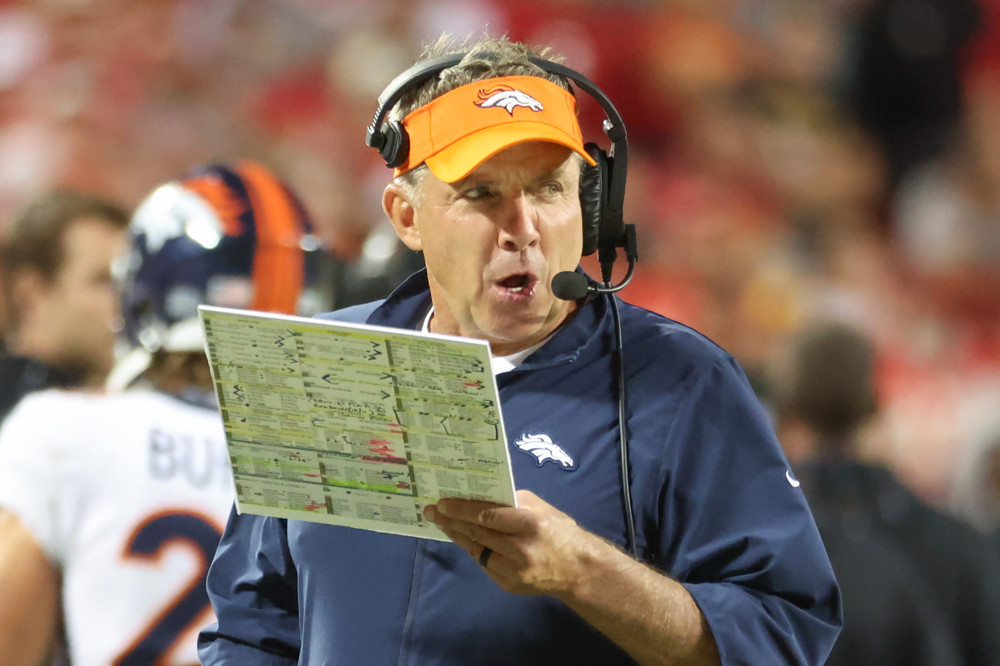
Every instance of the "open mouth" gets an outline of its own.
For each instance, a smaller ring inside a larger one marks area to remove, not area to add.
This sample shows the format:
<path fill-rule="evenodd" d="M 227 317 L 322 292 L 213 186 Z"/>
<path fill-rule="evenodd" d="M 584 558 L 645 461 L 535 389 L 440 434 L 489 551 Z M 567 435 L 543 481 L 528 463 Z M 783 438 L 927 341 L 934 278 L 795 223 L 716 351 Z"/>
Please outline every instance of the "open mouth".
<path fill-rule="evenodd" d="M 535 281 L 530 274 L 524 273 L 511 275 L 502 280 L 497 283 L 501 289 L 510 294 L 530 294 L 533 288 Z"/>
<path fill-rule="evenodd" d="M 512 275 L 499 283 L 506 289 L 515 293 L 519 293 L 528 287 L 530 283 L 530 277 L 526 274 Z"/>

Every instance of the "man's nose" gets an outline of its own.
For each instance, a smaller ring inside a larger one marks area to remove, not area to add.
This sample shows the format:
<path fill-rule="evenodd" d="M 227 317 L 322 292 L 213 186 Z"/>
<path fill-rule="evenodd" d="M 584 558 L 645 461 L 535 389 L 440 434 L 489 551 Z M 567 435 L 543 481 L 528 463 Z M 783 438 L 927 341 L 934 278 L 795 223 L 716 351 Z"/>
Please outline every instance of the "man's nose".
<path fill-rule="evenodd" d="M 508 251 L 521 251 L 539 242 L 538 221 L 538 211 L 528 195 L 522 194 L 512 199 L 504 214 L 504 218 L 499 226 L 500 228 L 498 241 L 501 248 Z"/>

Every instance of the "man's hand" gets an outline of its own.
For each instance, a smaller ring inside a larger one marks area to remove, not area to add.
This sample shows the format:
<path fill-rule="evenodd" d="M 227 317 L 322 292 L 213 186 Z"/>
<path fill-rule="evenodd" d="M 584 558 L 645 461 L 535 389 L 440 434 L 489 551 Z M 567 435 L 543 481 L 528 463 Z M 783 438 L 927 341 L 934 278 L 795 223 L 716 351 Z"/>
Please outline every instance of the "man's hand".
<path fill-rule="evenodd" d="M 454 543 L 466 551 L 504 591 L 521 594 L 544 594 L 556 597 L 643 664 L 719 664 L 719 657 L 710 631 L 692 597 L 680 583 L 634 559 L 614 545 L 583 529 L 570 517 L 529 491 L 521 490 L 517 492 L 518 508 L 474 500 L 444 499 L 425 508 L 425 516 L 436 524 Z"/>
<path fill-rule="evenodd" d="M 581 569 L 586 561 L 588 548 L 604 542 L 578 526 L 572 518 L 544 501 L 530 491 L 520 490 L 517 494 L 518 508 L 481 501 L 443 498 L 437 505 L 428 506 L 425 513 L 451 540 L 480 562 L 484 547 L 491 550 L 483 568 L 501 588 L 511 593 L 561 595 L 568 593 L 581 578 Z"/>

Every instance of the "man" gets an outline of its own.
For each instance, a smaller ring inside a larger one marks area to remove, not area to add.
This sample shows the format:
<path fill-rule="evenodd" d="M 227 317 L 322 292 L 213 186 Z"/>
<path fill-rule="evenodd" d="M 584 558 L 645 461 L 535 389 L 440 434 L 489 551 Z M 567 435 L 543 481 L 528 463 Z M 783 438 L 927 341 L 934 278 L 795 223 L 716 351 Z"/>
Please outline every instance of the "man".
<path fill-rule="evenodd" d="M 779 434 L 815 512 L 843 587 L 846 624 L 830 662 L 840 664 L 915 663 L 910 656 L 915 644 L 925 644 L 924 658 L 934 653 L 932 643 L 943 653 L 957 649 L 957 658 L 937 657 L 926 663 L 1000 664 L 1000 565 L 985 539 L 969 525 L 928 505 L 907 488 L 886 467 L 863 460 L 859 454 L 860 434 L 879 410 L 875 386 L 875 350 L 862 333 L 840 322 L 817 322 L 800 333 L 776 368 L 774 392 Z M 897 603 L 893 617 L 884 615 L 887 594 L 902 600 L 894 580 L 902 578 L 908 591 L 926 590 L 920 602 Z M 881 549 L 882 567 L 895 572 L 877 580 L 872 578 L 873 559 L 855 544 L 860 541 L 866 550 Z M 887 663 L 874 656 L 887 653 L 894 644 L 896 657 Z M 908 620 L 907 634 L 888 627 L 902 628 Z M 930 605 L 931 614 L 919 608 Z"/>
<path fill-rule="evenodd" d="M 548 460 L 511 446 L 518 507 L 445 498 L 425 513 L 454 543 L 232 513 L 207 584 L 219 622 L 201 633 L 202 663 L 496 664 L 741 663 L 823 663 L 839 628 L 839 591 L 803 496 L 786 478 L 787 465 L 763 412 L 734 360 L 690 328 L 620 303 L 627 397 L 617 394 L 614 296 L 557 299 L 550 284 L 557 274 L 576 269 L 584 249 L 580 166 L 599 162 L 584 146 L 567 80 L 531 61 L 523 45 L 484 37 L 461 63 L 416 82 L 389 119 L 407 132 L 408 155 L 397 163 L 396 179 L 384 190 L 383 207 L 406 246 L 422 251 L 427 269 L 411 277 L 384 301 L 335 313 L 333 318 L 485 339 L 491 344 L 507 433 L 520 441 L 545 436 L 559 455 Z M 624 490 L 630 491 L 637 561 L 624 551 L 630 542 Z M 619 432 L 627 435 L 630 484 L 622 485 Z M 427 58 L 452 50 L 442 43 Z"/>
<path fill-rule="evenodd" d="M 199 303 L 309 314 L 330 307 L 321 269 L 324 262 L 302 205 L 280 180 L 258 163 L 242 162 L 232 165 L 210 165 L 156 189 L 134 212 L 129 230 L 129 250 L 116 265 L 126 340 L 133 349 L 114 370 L 115 382 L 130 390 L 102 395 L 81 392 L 43 391 L 24 398 L 0 430 L 0 655 L 4 664 L 38 664 L 56 649 L 63 632 L 70 664 L 175 664 L 196 662 L 196 633 L 212 616 L 203 581 L 233 499 L 232 479 L 196 308 Z"/>
<path fill-rule="evenodd" d="M 0 360 L 0 421 L 26 393 L 49 387 L 100 387 L 114 360 L 115 298 L 110 275 L 111 261 L 123 245 L 129 215 L 116 205 L 96 196 L 70 191 L 56 191 L 34 201 L 8 227 L 3 244 L 1 283 L 4 287 L 9 319 L 5 345 L 8 355 Z"/>
<path fill-rule="evenodd" d="M 958 666 L 964 664 L 954 632 L 934 599 L 933 589 L 910 559 L 873 527 L 855 517 L 845 516 L 820 501 L 810 503 L 840 585 L 845 609 L 844 625 L 825 666 Z"/>

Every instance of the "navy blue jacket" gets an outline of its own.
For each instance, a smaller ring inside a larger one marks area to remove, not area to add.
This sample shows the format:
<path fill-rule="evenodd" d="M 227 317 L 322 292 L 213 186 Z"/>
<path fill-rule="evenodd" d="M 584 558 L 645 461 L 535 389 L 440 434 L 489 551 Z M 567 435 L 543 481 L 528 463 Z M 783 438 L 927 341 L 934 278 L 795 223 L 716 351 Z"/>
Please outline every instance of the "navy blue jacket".
<path fill-rule="evenodd" d="M 822 664 L 842 625 L 839 589 L 809 509 L 757 399 L 734 359 L 691 328 L 622 302 L 631 488 L 640 557 L 686 586 L 707 619 L 725 664 Z M 500 590 L 467 554 L 454 544 L 233 512 L 209 574 L 208 588 L 219 622 L 200 634 L 200 656 L 205 664 L 489 664 L 626 664 L 631 658 L 562 603 L 550 597 L 513 595 Z M 534 456 L 510 446 L 516 488 L 528 489 L 575 518 L 582 527 L 624 547 L 626 536 L 620 475 L 613 318 L 605 296 L 589 302 L 541 348 L 513 371 L 497 376 L 506 431 L 511 443 L 526 434 L 546 434 L 575 460 L 572 470 L 551 462 L 540 465 Z M 383 303 L 341 310 L 334 318 L 417 329 L 431 304 L 424 273 L 417 273 Z"/>

